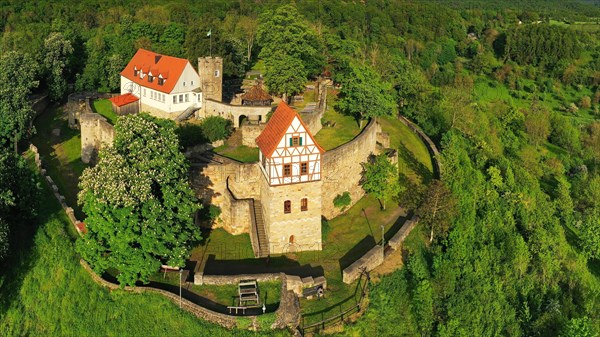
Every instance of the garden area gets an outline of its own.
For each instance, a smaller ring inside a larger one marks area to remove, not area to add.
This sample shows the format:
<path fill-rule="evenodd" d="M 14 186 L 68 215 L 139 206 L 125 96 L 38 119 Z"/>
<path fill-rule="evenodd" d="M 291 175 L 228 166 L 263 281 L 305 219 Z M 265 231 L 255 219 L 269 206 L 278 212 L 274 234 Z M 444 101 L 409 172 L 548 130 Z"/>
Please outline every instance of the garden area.
<path fill-rule="evenodd" d="M 117 121 L 118 117 L 112 109 L 112 102 L 107 99 L 96 99 L 98 100 L 94 100 L 93 105 L 95 111 L 99 114 L 105 117 L 110 124 L 115 125 Z"/>

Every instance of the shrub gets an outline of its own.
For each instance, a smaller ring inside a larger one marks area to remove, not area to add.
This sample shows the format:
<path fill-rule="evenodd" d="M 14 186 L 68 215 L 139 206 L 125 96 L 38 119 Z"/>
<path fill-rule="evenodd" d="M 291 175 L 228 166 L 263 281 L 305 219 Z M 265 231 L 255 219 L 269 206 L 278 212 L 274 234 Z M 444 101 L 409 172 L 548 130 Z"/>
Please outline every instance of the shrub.
<path fill-rule="evenodd" d="M 333 203 L 335 207 L 340 209 L 343 211 L 345 210 L 347 206 L 349 206 L 351 202 L 351 198 L 350 193 L 347 191 L 340 195 L 339 193 L 335 198 L 334 197 Z"/>
<path fill-rule="evenodd" d="M 202 133 L 206 139 L 211 142 L 222 140 L 228 138 L 232 131 L 231 121 L 223 118 L 219 116 L 210 116 L 203 120 L 200 126 Z"/>
<path fill-rule="evenodd" d="M 591 98 L 588 96 L 583 96 L 580 101 L 579 106 L 580 108 L 587 109 L 591 107 Z"/>
<path fill-rule="evenodd" d="M 180 145 L 184 148 L 186 148 L 200 144 L 206 143 L 207 139 L 204 135 L 202 130 L 199 124 L 189 123 L 180 124 L 175 131 L 179 139 Z"/>

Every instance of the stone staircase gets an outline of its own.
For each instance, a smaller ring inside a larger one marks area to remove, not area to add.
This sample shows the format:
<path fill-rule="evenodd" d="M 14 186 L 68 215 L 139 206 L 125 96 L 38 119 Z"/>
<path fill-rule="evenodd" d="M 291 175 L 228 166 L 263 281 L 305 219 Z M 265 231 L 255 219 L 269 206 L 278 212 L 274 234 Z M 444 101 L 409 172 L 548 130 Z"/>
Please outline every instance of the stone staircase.
<path fill-rule="evenodd" d="M 269 245 L 266 233 L 264 224 L 264 220 L 262 210 L 262 206 L 259 200 L 254 199 L 253 206 L 254 204 L 254 214 L 256 226 L 256 236 L 258 239 L 258 253 L 255 251 L 255 255 L 260 258 L 269 256 Z"/>

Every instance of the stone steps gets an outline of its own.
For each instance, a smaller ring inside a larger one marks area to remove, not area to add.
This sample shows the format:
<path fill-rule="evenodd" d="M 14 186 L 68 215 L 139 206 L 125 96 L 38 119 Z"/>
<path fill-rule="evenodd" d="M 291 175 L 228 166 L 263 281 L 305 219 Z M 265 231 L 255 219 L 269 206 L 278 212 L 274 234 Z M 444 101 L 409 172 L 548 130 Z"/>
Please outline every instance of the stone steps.
<path fill-rule="evenodd" d="M 265 257 L 269 255 L 269 246 L 264 225 L 264 221 L 262 213 L 262 206 L 258 200 L 254 200 L 254 212 L 258 235 L 257 235 L 259 243 L 260 249 L 258 253 L 258 257 Z"/>

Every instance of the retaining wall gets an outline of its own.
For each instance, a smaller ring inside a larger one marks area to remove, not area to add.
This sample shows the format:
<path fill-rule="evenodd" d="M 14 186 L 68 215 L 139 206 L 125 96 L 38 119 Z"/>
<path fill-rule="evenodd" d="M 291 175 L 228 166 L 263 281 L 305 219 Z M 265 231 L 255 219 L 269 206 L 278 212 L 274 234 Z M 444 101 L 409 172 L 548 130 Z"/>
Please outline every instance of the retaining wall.
<path fill-rule="evenodd" d="M 440 153 L 437 147 L 433 141 L 416 125 L 405 117 L 401 115 L 399 115 L 398 119 L 407 126 L 414 132 L 418 135 L 425 144 L 430 154 L 434 171 L 434 176 L 439 179 L 441 175 L 441 165 L 439 161 Z"/>
<path fill-rule="evenodd" d="M 340 209 L 335 207 L 332 202 L 337 195 L 348 191 L 351 196 L 351 204 L 348 208 L 352 206 L 363 197 L 365 193 L 360 183 L 363 169 L 362 164 L 367 161 L 368 157 L 376 152 L 376 146 L 377 136 L 381 131 L 381 127 L 373 118 L 359 135 L 349 142 L 334 149 L 325 152 L 322 157 L 322 178 L 323 182 L 322 193 L 322 214 L 325 218 L 330 219 L 342 213 Z"/>
<path fill-rule="evenodd" d="M 383 263 L 386 257 L 381 246 L 375 246 L 364 255 L 342 271 L 344 283 L 349 284 L 358 279 L 362 273 L 366 271 L 368 272 L 374 269 Z M 419 218 L 417 216 L 413 216 L 410 220 L 406 221 L 397 233 L 386 243 L 386 247 L 389 247 L 395 250 L 401 249 L 402 243 L 418 223 Z"/>

